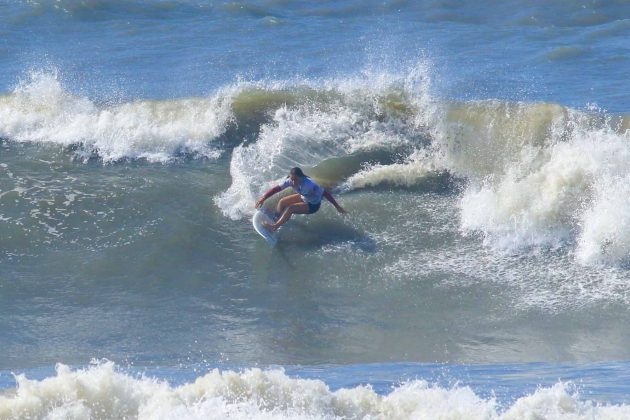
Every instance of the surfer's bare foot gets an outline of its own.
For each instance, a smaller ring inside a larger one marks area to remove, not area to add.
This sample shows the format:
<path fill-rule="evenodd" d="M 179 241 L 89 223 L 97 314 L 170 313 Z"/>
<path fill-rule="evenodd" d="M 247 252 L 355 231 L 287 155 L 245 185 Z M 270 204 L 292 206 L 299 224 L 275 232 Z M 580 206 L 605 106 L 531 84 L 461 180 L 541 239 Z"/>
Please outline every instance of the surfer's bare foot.
<path fill-rule="evenodd" d="M 275 231 L 277 228 L 276 226 L 271 224 L 267 222 L 263 222 L 263 226 L 269 230 L 271 231 Z"/>

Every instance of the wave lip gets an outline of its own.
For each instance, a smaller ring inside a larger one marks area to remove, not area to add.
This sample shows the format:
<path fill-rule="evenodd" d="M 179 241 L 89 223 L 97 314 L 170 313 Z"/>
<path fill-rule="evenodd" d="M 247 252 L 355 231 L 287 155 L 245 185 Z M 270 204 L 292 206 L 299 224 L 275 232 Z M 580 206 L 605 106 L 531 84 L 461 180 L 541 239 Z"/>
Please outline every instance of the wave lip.
<path fill-rule="evenodd" d="M 180 153 L 188 153 L 216 159 L 221 151 L 210 143 L 223 133 L 232 118 L 230 95 L 221 93 L 209 98 L 195 98 L 165 101 L 139 101 L 108 106 L 98 106 L 88 99 L 70 93 L 63 88 L 56 74 L 34 73 L 27 82 L 21 83 L 11 94 L 0 97 L 0 137 L 20 142 L 29 142 L 76 147 L 76 155 L 84 160 L 98 155 L 105 163 L 125 159 L 144 159 L 154 162 L 165 162 Z"/>
<path fill-rule="evenodd" d="M 437 173 L 441 172 L 441 168 L 436 165 L 436 160 L 429 152 L 422 150 L 414 150 L 403 162 L 385 165 L 381 164 L 368 165 L 363 169 L 349 177 L 339 188 L 343 191 L 348 191 L 380 186 L 393 186 L 397 187 L 410 188 L 422 183 L 429 177 Z"/>

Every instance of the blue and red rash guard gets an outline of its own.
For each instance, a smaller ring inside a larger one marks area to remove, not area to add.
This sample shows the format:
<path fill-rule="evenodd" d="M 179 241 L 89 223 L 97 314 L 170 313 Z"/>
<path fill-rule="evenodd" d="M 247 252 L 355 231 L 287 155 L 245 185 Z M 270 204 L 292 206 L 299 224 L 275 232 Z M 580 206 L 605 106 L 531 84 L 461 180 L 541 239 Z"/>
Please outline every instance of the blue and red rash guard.
<path fill-rule="evenodd" d="M 300 194 L 304 202 L 310 204 L 318 204 L 322 201 L 322 197 L 324 193 L 324 189 L 308 177 L 303 177 L 301 185 L 297 185 L 290 179 L 292 178 L 288 178 L 277 187 L 282 190 L 288 187 L 292 187 L 298 194 Z"/>

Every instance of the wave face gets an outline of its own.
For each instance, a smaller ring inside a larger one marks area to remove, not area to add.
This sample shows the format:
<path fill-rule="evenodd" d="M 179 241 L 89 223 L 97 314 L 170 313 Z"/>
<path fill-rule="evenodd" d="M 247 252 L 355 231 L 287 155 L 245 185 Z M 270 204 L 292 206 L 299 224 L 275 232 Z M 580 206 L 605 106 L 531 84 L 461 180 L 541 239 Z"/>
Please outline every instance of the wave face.
<path fill-rule="evenodd" d="M 630 407 L 623 405 L 601 405 L 582 399 L 565 384 L 560 383 L 548 388 L 541 388 L 530 394 L 516 399 L 508 407 L 500 407 L 495 399 L 479 397 L 468 387 L 443 388 L 419 379 L 401 384 L 385 395 L 379 395 L 369 385 L 332 391 L 323 381 L 292 378 L 280 370 L 249 369 L 241 372 L 215 370 L 197 378 L 194 382 L 176 386 L 148 377 L 138 377 L 121 372 L 110 361 L 85 369 L 75 371 L 64 365 L 57 365 L 56 375 L 39 381 L 18 375 L 16 392 L 0 396 L 0 418 L 119 419 L 123 418 L 146 419 L 221 419 L 225 418 L 248 419 L 434 419 L 438 418 L 495 419 L 513 420 L 527 418 L 564 419 L 621 419 L 630 416 Z"/>
<path fill-rule="evenodd" d="M 268 180 L 280 180 L 292 166 L 307 167 L 313 177 L 328 186 L 338 184 L 341 178 L 350 174 L 367 159 L 378 156 L 390 161 L 404 149 L 413 150 L 428 140 L 423 123 L 429 109 L 427 68 L 419 66 L 403 77 L 389 74 L 367 75 L 353 79 L 326 81 L 318 91 L 316 100 L 290 106 L 283 106 L 275 110 L 270 121 L 262 125 L 256 142 L 252 144 L 243 144 L 234 149 L 230 166 L 232 186 L 215 200 L 226 216 L 236 220 L 252 212 L 251 203 L 270 185 Z"/>

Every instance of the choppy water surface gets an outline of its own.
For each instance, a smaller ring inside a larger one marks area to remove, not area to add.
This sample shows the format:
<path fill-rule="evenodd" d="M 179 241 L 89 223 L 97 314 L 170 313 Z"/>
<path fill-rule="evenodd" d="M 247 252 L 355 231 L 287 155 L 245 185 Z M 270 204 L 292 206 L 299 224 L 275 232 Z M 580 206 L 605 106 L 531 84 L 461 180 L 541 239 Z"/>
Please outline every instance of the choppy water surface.
<path fill-rule="evenodd" d="M 624 418 L 626 413 L 630 278 L 629 109 L 626 95 L 628 8 L 623 4 L 452 4 L 448 2 L 323 3 L 78 2 L 4 2 L 0 7 L 0 219 L 0 356 L 0 417 L 138 418 L 276 417 L 427 418 L 465 413 L 472 418 Z M 299 166 L 334 193 L 350 214 L 342 217 L 327 203 L 315 216 L 297 217 L 282 230 L 278 246 L 271 250 L 251 229 L 254 199 L 285 176 L 291 166 Z"/>

